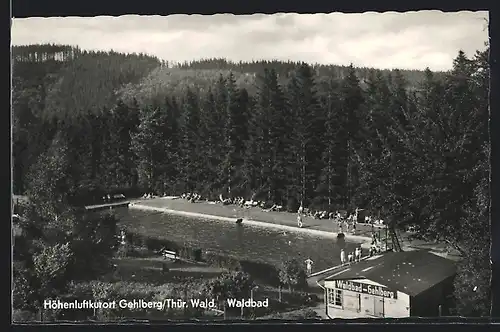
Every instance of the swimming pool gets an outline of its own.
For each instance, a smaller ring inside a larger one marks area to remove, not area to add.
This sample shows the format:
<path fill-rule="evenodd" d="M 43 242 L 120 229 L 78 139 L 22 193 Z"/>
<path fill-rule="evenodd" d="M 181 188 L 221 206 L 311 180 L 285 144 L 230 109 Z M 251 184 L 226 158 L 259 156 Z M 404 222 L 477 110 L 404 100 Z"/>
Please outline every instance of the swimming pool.
<path fill-rule="evenodd" d="M 340 251 L 342 247 L 349 251 L 354 251 L 356 244 L 349 243 L 333 239 L 323 238 L 312 235 L 253 226 L 244 223 L 239 225 L 225 221 L 219 221 L 166 214 L 160 212 L 133 210 L 126 208 L 118 208 L 114 211 L 120 219 L 120 223 L 130 230 L 143 235 L 171 240 L 178 243 L 233 256 L 241 257 L 248 260 L 263 261 L 278 266 L 284 261 L 294 258 L 302 262 L 309 258 L 314 261 L 313 272 L 328 268 L 340 263 Z"/>

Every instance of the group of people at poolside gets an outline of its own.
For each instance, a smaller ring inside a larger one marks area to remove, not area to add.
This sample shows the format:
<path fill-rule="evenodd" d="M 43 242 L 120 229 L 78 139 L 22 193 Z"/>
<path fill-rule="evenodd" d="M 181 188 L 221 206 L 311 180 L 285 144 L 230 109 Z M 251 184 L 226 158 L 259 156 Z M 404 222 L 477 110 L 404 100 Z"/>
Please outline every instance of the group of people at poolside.
<path fill-rule="evenodd" d="M 356 223 L 362 222 L 373 225 L 379 224 L 383 224 L 383 220 L 379 220 L 369 216 L 363 216 L 358 213 L 363 210 L 356 208 L 352 213 L 348 214 L 347 211 L 334 211 L 336 212 L 318 211 L 314 212 L 300 205 L 297 212 L 297 226 L 300 228 L 304 227 L 304 217 L 313 217 L 316 219 L 329 219 L 338 225 L 338 234 L 356 232 Z M 218 200 L 207 203 L 215 204 L 219 203 L 225 205 L 235 204 L 242 208 L 260 207 L 267 212 L 274 211 L 279 212 L 283 210 L 283 207 L 275 204 L 271 206 L 267 205 L 262 201 L 256 201 L 252 199 L 248 201 L 243 197 L 225 198 L 220 193 Z M 202 200 L 202 196 L 197 193 L 185 193 L 180 196 L 181 198 L 193 203 Z M 153 198 L 156 197 L 152 194 L 144 194 L 143 199 Z M 363 218 L 363 222 L 359 220 Z"/>
<path fill-rule="evenodd" d="M 356 247 L 354 251 L 355 252 L 350 252 L 346 254 L 345 250 L 343 248 L 340 253 L 341 266 L 348 265 L 361 261 L 362 257 L 362 251 L 361 247 Z M 312 273 L 312 268 L 313 262 L 309 257 L 305 262 L 307 275 L 311 275 Z M 371 251 L 370 252 L 370 256 L 372 256 L 373 255 Z"/>
<path fill-rule="evenodd" d="M 202 199 L 202 196 L 200 194 L 194 193 L 184 193 L 186 194 L 182 194 L 181 197 L 183 199 L 185 199 L 192 203 L 194 203 Z"/>
<path fill-rule="evenodd" d="M 218 203 L 222 203 L 224 205 L 229 205 L 233 204 L 237 205 L 242 208 L 245 207 L 245 203 L 247 202 L 243 197 L 227 198 L 223 198 L 222 193 L 220 196 L 219 194 L 219 199 Z M 255 202 L 255 204 L 251 206 L 258 206 L 258 202 Z"/>
<path fill-rule="evenodd" d="M 297 225 L 299 228 L 303 228 L 303 217 L 307 216 L 311 216 L 317 219 L 326 219 L 326 218 L 334 220 L 338 224 L 339 228 L 339 232 L 342 234 L 343 224 L 346 224 L 346 229 L 348 233 L 350 225 L 354 231 L 357 218 L 358 209 L 356 209 L 356 212 L 345 219 L 344 219 L 342 215 L 339 211 L 327 213 L 326 211 L 312 213 L 307 209 L 306 209 L 301 205 L 297 212 Z"/>
<path fill-rule="evenodd" d="M 361 247 L 356 247 L 354 252 L 350 252 L 346 255 L 345 249 L 341 249 L 340 255 L 341 265 L 349 264 L 360 261 L 362 257 L 362 252 Z"/>
<path fill-rule="evenodd" d="M 369 255 L 372 256 L 375 254 L 380 253 L 382 250 L 380 235 L 374 232 L 372 234 L 372 240 L 371 245 L 369 251 Z"/>
<path fill-rule="evenodd" d="M 370 216 L 366 216 L 364 217 L 359 215 L 360 209 L 356 208 L 353 213 L 347 215 L 346 211 L 340 212 L 339 211 L 327 213 L 326 211 L 312 213 L 301 205 L 297 212 L 297 224 L 300 228 L 304 226 L 303 218 L 307 216 L 315 217 L 313 218 L 318 219 L 329 219 L 336 223 L 338 227 L 339 233 L 348 233 L 356 231 L 356 224 L 360 222 L 362 223 L 374 225 L 383 225 L 383 220 L 377 219 Z"/>
<path fill-rule="evenodd" d="M 356 251 L 347 253 L 342 249 L 340 255 L 341 265 L 349 264 L 360 261 L 362 257 L 362 250 L 360 246 L 354 249 Z M 382 252 L 382 249 L 380 245 L 380 241 L 377 237 L 375 233 L 373 235 L 373 240 L 371 246 L 369 250 L 369 255 L 370 257 L 374 255 Z"/>
<path fill-rule="evenodd" d="M 116 194 L 112 195 L 108 194 L 104 196 L 102 196 L 102 200 L 106 202 L 110 202 L 114 200 L 124 199 L 126 198 L 125 195 L 121 194 Z"/>
<path fill-rule="evenodd" d="M 223 198 L 222 193 L 219 197 L 219 202 L 225 205 L 229 205 L 233 204 L 237 205 L 242 208 L 247 208 L 258 207 L 262 209 L 267 212 L 275 211 L 276 212 L 281 212 L 284 208 L 280 205 L 274 204 L 270 205 L 263 201 L 257 201 L 252 199 L 247 201 L 244 197 L 227 198 Z"/>

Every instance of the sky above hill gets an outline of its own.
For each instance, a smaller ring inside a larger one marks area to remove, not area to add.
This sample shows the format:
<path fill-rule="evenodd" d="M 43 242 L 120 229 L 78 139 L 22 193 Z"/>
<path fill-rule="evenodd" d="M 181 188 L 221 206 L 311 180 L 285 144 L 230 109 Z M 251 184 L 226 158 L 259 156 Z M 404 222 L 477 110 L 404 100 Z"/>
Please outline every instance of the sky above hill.
<path fill-rule="evenodd" d="M 210 16 L 194 15 L 148 16 L 129 15 L 118 17 L 66 17 L 13 19 L 11 37 L 13 46 L 40 43 L 52 43 L 73 45 L 90 50 L 112 50 L 130 53 L 146 53 L 170 61 L 180 62 L 204 58 L 226 58 L 233 61 L 270 60 L 274 59 L 300 61 L 313 63 L 347 65 L 351 63 L 359 67 L 417 69 L 448 70 L 460 49 L 470 56 L 485 48 L 484 44 L 488 39 L 487 22 L 488 12 L 468 12 L 446 13 L 438 11 L 421 11 L 405 13 L 381 13 L 345 14 L 341 13 L 323 14 L 288 14 L 235 16 L 231 14 L 222 14 Z"/>

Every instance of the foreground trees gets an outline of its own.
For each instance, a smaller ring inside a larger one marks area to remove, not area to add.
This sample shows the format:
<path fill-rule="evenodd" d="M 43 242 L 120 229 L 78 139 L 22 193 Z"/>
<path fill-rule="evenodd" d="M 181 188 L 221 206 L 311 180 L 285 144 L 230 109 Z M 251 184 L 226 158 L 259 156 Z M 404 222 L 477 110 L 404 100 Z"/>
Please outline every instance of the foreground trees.
<path fill-rule="evenodd" d="M 116 239 L 117 221 L 113 215 L 88 214 L 82 210 L 69 207 L 68 202 L 74 188 L 68 179 L 71 175 L 71 165 L 68 161 L 68 151 L 62 138 L 57 137 L 48 152 L 39 159 L 33 170 L 28 193 L 29 202 L 19 208 L 20 218 L 15 221 L 14 228 L 17 233 L 14 240 L 13 264 L 14 286 L 14 309 L 40 314 L 40 320 L 44 320 L 43 301 L 50 299 L 56 299 L 66 292 L 70 281 L 93 279 L 112 270 L 111 259 L 117 247 Z"/>
<path fill-rule="evenodd" d="M 285 261 L 279 271 L 280 284 L 289 288 L 290 291 L 300 289 L 304 289 L 307 285 L 307 275 L 302 266 L 296 259 L 290 259 L 292 260 Z"/>

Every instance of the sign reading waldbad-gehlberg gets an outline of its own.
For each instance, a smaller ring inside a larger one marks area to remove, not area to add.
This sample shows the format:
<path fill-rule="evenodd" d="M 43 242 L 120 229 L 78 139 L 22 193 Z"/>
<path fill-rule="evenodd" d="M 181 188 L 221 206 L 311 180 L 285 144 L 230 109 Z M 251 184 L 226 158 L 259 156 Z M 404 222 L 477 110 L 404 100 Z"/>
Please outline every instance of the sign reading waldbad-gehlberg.
<path fill-rule="evenodd" d="M 361 293 L 393 299 L 397 299 L 397 291 L 389 290 L 388 288 L 381 286 L 367 284 L 356 282 L 344 280 L 336 280 L 336 288 L 339 289 Z"/>

